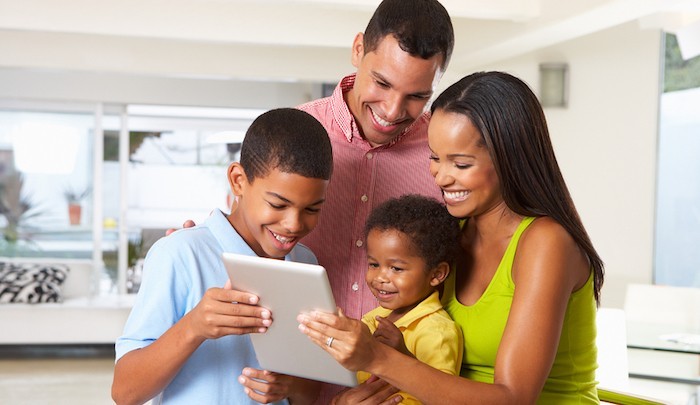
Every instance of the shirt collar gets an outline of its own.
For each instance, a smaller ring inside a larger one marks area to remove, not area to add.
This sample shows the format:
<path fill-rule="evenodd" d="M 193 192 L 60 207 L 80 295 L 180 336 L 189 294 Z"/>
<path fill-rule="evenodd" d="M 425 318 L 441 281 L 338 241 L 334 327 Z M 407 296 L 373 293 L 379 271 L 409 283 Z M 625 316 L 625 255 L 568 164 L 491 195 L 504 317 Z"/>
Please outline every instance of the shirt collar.
<path fill-rule="evenodd" d="M 351 74 L 343 78 L 336 87 L 331 96 L 331 102 L 334 118 L 338 124 L 348 142 L 352 142 L 354 137 L 363 142 L 367 142 L 360 134 L 358 125 L 345 100 L 344 94 L 351 90 L 354 86 L 356 74 Z M 411 132 L 418 121 L 425 118 L 422 116 L 430 117 L 430 112 L 425 112 L 392 141 L 384 147 L 391 146 L 398 142 L 405 134 Z"/>
<path fill-rule="evenodd" d="M 394 323 L 398 328 L 407 328 L 414 322 L 443 308 L 439 298 L 439 293 L 435 291 L 414 308 Z M 388 316 L 392 311 L 388 309 L 382 308 L 378 311 L 378 315 L 384 317 Z"/>
<path fill-rule="evenodd" d="M 331 97 L 331 102 L 334 118 L 334 119 L 341 129 L 348 142 L 351 142 L 353 137 L 361 138 L 359 131 L 354 118 L 350 111 L 343 95 L 353 88 L 356 76 L 354 73 L 343 78 L 336 87 Z"/>
<path fill-rule="evenodd" d="M 250 247 L 235 229 L 228 220 L 225 214 L 219 209 L 215 209 L 210 215 L 202 224 L 202 226 L 209 228 L 212 234 L 216 239 L 224 252 L 229 252 L 251 256 L 258 256 Z M 291 252 L 284 257 L 286 261 L 291 260 Z"/>

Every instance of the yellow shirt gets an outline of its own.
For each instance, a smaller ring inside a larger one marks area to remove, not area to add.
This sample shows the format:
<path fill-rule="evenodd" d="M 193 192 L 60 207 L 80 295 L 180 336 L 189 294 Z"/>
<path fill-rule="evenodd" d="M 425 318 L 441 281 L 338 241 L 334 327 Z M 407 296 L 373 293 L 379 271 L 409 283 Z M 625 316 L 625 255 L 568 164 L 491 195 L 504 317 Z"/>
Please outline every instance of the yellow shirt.
<path fill-rule="evenodd" d="M 429 296 L 395 323 L 402 333 L 406 347 L 418 360 L 446 373 L 453 375 L 459 375 L 461 366 L 463 342 L 461 330 L 453 321 L 442 307 L 437 290 Z M 382 307 L 378 307 L 364 315 L 362 320 L 369 328 L 372 333 L 376 331 L 378 323 L 375 318 L 376 316 L 387 317 L 392 311 Z M 400 392 L 403 398 L 402 404 L 421 404 L 416 398 L 404 392 Z M 370 376 L 368 372 L 361 371 L 357 373 L 359 383 L 366 381 Z"/>

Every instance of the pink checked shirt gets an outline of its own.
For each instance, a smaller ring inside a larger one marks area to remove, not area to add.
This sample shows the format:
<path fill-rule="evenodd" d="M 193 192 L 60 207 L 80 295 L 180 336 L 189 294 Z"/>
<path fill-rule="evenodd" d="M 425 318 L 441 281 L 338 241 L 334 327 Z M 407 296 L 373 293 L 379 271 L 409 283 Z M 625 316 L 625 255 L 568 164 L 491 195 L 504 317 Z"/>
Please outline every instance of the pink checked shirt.
<path fill-rule="evenodd" d="M 318 119 L 328 131 L 332 146 L 334 168 L 318 225 L 310 234 L 301 241 L 315 253 L 320 264 L 326 268 L 336 303 L 350 318 L 361 319 L 362 315 L 379 305 L 365 283 L 367 264 L 363 234 L 364 224 L 372 209 L 388 199 L 411 193 L 421 194 L 441 200 L 441 194 L 429 172 L 429 150 L 427 140 L 428 113 L 423 114 L 392 143 L 374 148 L 361 137 L 354 119 L 342 95 L 354 86 L 355 74 L 342 79 L 330 97 L 315 100 L 297 107 Z M 325 384 L 316 404 L 327 404 L 342 387 Z"/>
<path fill-rule="evenodd" d="M 428 113 L 423 114 L 392 143 L 374 148 L 362 137 L 342 95 L 354 86 L 355 74 L 342 79 L 331 96 L 306 103 L 298 108 L 312 115 L 320 121 L 329 133 L 333 151 L 334 169 L 319 222 L 315 230 L 301 241 L 315 253 L 321 265 L 326 268 L 337 305 L 350 317 L 360 319 L 363 314 L 379 305 L 364 282 L 367 265 L 363 234 L 364 224 L 371 210 L 388 199 L 410 193 L 422 194 L 441 200 L 441 194 L 429 172 L 429 151 L 427 140 Z"/>

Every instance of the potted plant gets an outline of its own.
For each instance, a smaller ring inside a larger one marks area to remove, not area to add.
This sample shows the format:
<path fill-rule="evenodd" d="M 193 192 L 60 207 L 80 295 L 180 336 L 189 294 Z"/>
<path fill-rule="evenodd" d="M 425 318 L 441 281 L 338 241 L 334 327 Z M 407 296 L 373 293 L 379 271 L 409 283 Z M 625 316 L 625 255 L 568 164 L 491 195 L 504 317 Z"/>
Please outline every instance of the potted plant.
<path fill-rule="evenodd" d="M 13 171 L 0 178 L 0 216 L 4 217 L 5 221 L 5 226 L 2 230 L 0 241 L 5 247 L 5 254 L 8 254 L 15 250 L 20 241 L 26 241 L 31 242 L 29 233 L 20 231 L 20 226 L 26 221 L 31 218 L 41 215 L 41 210 L 37 209 L 36 206 L 28 196 L 22 194 L 22 190 L 24 183 L 23 175 L 19 172 Z"/>
<path fill-rule="evenodd" d="M 67 187 L 64 191 L 64 195 L 66 199 L 68 205 L 69 223 L 72 225 L 79 225 L 81 222 L 82 207 L 81 204 L 82 200 L 86 198 L 90 194 L 91 190 L 89 187 L 87 187 L 81 190 L 77 190 L 71 187 Z"/>

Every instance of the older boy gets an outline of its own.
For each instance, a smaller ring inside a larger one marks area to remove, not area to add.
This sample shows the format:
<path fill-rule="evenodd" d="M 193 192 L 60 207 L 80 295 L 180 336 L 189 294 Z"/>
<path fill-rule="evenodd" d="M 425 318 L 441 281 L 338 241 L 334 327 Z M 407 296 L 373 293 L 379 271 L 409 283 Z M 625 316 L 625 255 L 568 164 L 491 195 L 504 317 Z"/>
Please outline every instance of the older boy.
<path fill-rule="evenodd" d="M 297 242 L 316 226 L 332 169 L 332 152 L 326 131 L 313 117 L 296 109 L 279 109 L 267 112 L 256 119 L 248 130 L 242 147 L 240 163 L 232 163 L 227 171 L 230 186 L 238 202 L 235 210 L 227 215 L 216 209 L 202 225 L 183 230 L 159 241 L 151 248 L 146 259 L 143 281 L 134 307 L 116 347 L 117 360 L 111 396 L 118 403 L 142 403 L 156 396 L 164 403 L 238 404 L 275 401 L 288 397 L 296 402 L 309 403 L 317 396 L 319 386 L 316 382 L 266 372 L 265 382 L 244 379 L 244 388 L 232 379 L 247 374 L 246 367 L 260 368 L 247 333 L 265 333 L 271 322 L 271 314 L 266 309 L 256 306 L 257 296 L 231 290 L 221 258 L 223 251 L 311 263 L 317 262 L 312 252 Z"/>

